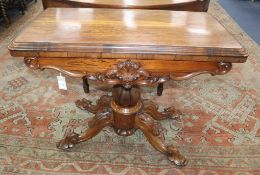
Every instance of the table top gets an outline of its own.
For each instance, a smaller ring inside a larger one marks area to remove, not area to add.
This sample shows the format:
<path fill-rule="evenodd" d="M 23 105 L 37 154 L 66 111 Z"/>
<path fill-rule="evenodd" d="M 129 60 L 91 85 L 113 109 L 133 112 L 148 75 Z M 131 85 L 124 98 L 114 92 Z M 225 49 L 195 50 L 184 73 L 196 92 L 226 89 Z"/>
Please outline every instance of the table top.
<path fill-rule="evenodd" d="M 180 55 L 201 56 L 205 62 L 203 56 L 207 56 L 210 61 L 214 61 L 214 57 L 219 56 L 223 57 L 224 61 L 237 62 L 242 62 L 246 60 L 247 54 L 243 48 L 223 26 L 207 13 L 176 11 L 144 10 L 97 9 L 77 8 L 49 8 L 38 17 L 17 37 L 9 47 L 10 51 L 13 56 L 39 56 L 39 52 L 49 52 L 48 57 L 53 53 L 64 53 L 57 55 L 69 56 L 69 53 L 91 53 L 95 54 L 106 53 L 121 54 Z M 200 57 L 196 57 L 196 61 L 200 61 Z M 228 59 L 232 57 L 232 61 Z"/>

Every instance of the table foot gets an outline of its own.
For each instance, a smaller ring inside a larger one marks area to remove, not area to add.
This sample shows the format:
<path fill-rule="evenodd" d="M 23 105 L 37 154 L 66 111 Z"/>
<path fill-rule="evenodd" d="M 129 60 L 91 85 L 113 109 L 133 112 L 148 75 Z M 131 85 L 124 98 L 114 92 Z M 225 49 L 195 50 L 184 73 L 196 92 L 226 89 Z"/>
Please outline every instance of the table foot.
<path fill-rule="evenodd" d="M 94 114 L 98 112 L 97 111 L 105 107 L 106 107 L 110 106 L 110 102 L 112 97 L 105 95 L 103 97 L 102 95 L 98 101 L 97 101 L 96 105 L 92 105 L 92 102 L 89 100 L 83 99 L 79 100 L 78 99 L 75 103 L 78 108 L 85 110 Z"/>
<path fill-rule="evenodd" d="M 72 132 L 68 132 L 65 137 L 65 138 L 59 141 L 56 146 L 58 146 L 56 147 L 63 150 L 67 150 L 73 147 L 75 147 L 73 146 L 79 142 L 79 134 L 78 134 L 73 131 Z"/>
<path fill-rule="evenodd" d="M 168 160 L 172 162 L 177 166 L 181 167 L 186 166 L 188 162 L 186 158 L 182 155 L 181 154 L 178 149 L 171 145 L 169 146 L 167 146 L 167 154 Z"/>
<path fill-rule="evenodd" d="M 153 119 L 158 120 L 163 120 L 168 118 L 179 119 L 179 114 L 178 116 L 179 112 L 173 107 L 165 108 L 163 112 L 159 112 L 158 110 L 158 106 L 154 103 L 152 101 L 144 100 L 144 104 L 143 111 L 151 116 Z"/>
<path fill-rule="evenodd" d="M 187 163 L 187 161 L 185 157 L 181 155 L 179 151 L 174 146 L 170 145 L 171 146 L 166 146 L 158 136 L 159 136 L 159 131 L 157 125 L 155 121 L 149 114 L 145 113 L 141 113 L 136 116 L 135 125 L 136 128 L 141 130 L 142 131 L 149 142 L 154 148 L 167 156 L 169 160 L 179 167 L 185 166 Z"/>
<path fill-rule="evenodd" d="M 73 147 L 77 144 L 88 140 L 97 135 L 104 127 L 113 125 L 113 116 L 112 109 L 108 107 L 104 107 L 103 109 L 100 109 L 89 123 L 88 122 L 89 128 L 81 135 L 80 135 L 71 130 L 66 134 L 65 138 L 60 141 L 57 145 L 58 148 L 64 150 L 65 150 L 69 149 Z"/>

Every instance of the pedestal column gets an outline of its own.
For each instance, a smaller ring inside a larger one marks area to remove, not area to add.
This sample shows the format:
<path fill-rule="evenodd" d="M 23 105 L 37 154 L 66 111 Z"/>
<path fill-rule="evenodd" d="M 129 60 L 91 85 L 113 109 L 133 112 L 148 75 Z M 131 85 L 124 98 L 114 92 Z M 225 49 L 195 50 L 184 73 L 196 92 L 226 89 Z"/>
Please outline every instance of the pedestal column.
<path fill-rule="evenodd" d="M 111 107 L 113 111 L 114 121 L 114 128 L 115 132 L 119 135 L 126 136 L 132 135 L 133 134 L 135 130 L 134 126 L 135 122 L 136 113 L 140 111 L 142 106 L 142 103 L 140 97 L 140 90 L 138 86 L 131 87 L 126 87 L 122 85 L 115 85 L 113 88 L 112 94 L 113 98 L 111 102 Z"/>

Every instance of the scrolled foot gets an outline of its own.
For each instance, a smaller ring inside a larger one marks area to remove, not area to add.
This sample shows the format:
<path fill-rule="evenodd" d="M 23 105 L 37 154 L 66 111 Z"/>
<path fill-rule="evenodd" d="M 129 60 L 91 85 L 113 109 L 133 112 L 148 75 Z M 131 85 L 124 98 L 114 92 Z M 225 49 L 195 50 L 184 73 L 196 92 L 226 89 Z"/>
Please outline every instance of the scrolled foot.
<path fill-rule="evenodd" d="M 168 146 L 167 149 L 168 159 L 172 162 L 177 166 L 181 167 L 186 166 L 188 162 L 186 158 L 182 155 L 180 153 L 177 148 L 176 148 L 173 146 Z"/>
<path fill-rule="evenodd" d="M 65 137 L 65 138 L 61 140 L 57 143 L 57 147 L 58 149 L 67 150 L 73 147 L 74 147 L 75 144 L 79 143 L 79 134 L 78 134 L 74 132 L 70 132 L 72 133 L 68 133 Z"/>
<path fill-rule="evenodd" d="M 153 124 L 152 126 L 151 123 L 144 120 L 143 121 L 143 117 L 147 115 L 140 115 L 136 118 L 135 124 L 136 128 L 140 129 L 143 133 L 149 142 L 154 148 L 167 156 L 169 160 L 179 167 L 185 166 L 187 163 L 187 161 L 184 156 L 182 156 L 178 150 L 173 146 L 166 146 L 163 142 L 157 135 L 153 133 L 152 128 Z"/>

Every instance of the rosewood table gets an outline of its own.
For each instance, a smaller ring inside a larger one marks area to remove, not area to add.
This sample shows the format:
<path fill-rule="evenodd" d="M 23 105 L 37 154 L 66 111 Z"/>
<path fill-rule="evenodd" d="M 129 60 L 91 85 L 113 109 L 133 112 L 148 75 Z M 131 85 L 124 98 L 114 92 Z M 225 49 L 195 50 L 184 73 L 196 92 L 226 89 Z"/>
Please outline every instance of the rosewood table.
<path fill-rule="evenodd" d="M 112 96 L 102 96 L 96 105 L 85 99 L 77 100 L 75 106 L 95 114 L 93 118 L 89 123 L 89 127 L 81 136 L 73 131 L 66 133 L 64 138 L 56 145 L 61 149 L 68 149 L 95 136 L 106 126 L 111 126 L 117 134 L 124 136 L 132 135 L 139 128 L 153 147 L 167 156 L 170 161 L 179 166 L 186 165 L 187 161 L 173 145 L 166 145 L 158 138 L 159 132 L 157 125 L 157 120 L 162 120 L 175 115 L 176 111 L 173 106 L 159 113 L 157 105 L 150 101 L 141 99 L 139 86 L 148 85 L 155 85 L 171 80 L 184 80 L 206 72 L 213 75 L 223 75 L 232 69 L 232 63 L 241 63 L 246 61 L 247 55 L 245 51 L 241 46 L 216 20 L 206 13 L 150 10 L 130 10 L 59 8 L 49 8 L 38 17 L 10 44 L 9 49 L 12 56 L 23 57 L 26 65 L 30 68 L 37 69 L 54 69 L 73 77 L 80 78 L 84 77 L 102 83 L 113 85 Z"/>
<path fill-rule="evenodd" d="M 154 0 L 101 0 L 42 0 L 43 5 L 44 9 L 49 8 L 101 8 L 124 9 L 139 9 L 160 10 L 165 10 L 186 11 L 203 12 L 207 12 L 210 0 Z M 85 93 L 89 93 L 89 86 L 88 81 L 86 77 L 83 77 L 83 88 Z M 157 89 L 157 95 L 161 97 L 163 90 L 163 83 L 159 83 Z"/>

